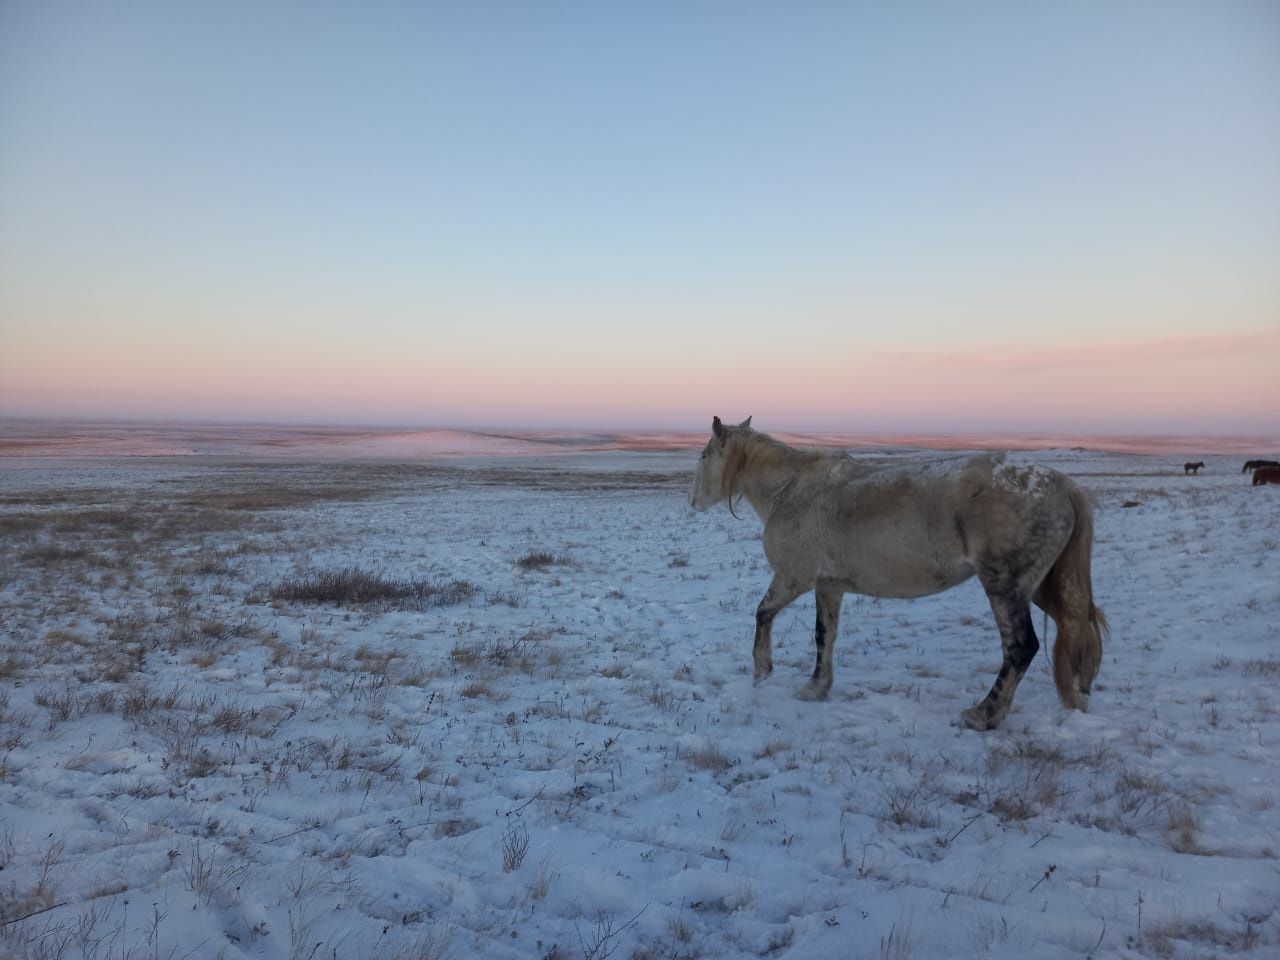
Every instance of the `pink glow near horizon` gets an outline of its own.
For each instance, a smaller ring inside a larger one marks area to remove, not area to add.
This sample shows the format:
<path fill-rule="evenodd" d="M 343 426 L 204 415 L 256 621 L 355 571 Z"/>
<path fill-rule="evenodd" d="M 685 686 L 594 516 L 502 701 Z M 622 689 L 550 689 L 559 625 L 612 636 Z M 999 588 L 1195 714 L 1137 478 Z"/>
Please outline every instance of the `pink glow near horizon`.
<path fill-rule="evenodd" d="M 700 425 L 710 412 L 763 416 L 776 425 L 797 429 L 1072 429 L 1211 430 L 1243 433 L 1280 423 L 1280 394 L 1275 390 L 1280 331 L 1250 335 L 1204 335 L 997 350 L 837 350 L 815 355 L 804 345 L 782 343 L 774 350 L 726 347 L 722 352 L 636 352 L 622 365 L 601 350 L 494 355 L 482 348 L 454 347 L 422 363 L 417 356 L 306 349 L 283 361 L 280 354 L 170 354 L 61 350 L 53 364 L 0 361 L 0 414 L 263 419 L 350 422 L 564 425 Z"/>

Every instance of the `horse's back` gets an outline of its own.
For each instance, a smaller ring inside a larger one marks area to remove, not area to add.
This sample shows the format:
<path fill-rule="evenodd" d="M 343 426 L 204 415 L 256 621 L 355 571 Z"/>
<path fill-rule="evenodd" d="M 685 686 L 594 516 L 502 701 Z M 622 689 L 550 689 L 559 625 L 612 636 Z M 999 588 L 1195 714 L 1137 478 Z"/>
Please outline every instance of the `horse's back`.
<path fill-rule="evenodd" d="M 764 549 L 773 569 L 806 584 L 828 579 L 853 592 L 875 596 L 907 598 L 928 595 L 962 582 L 973 574 L 955 529 L 947 495 L 948 486 L 938 471 L 920 471 L 911 467 L 870 465 L 851 460 L 818 462 L 787 490 L 764 528 Z"/>
<path fill-rule="evenodd" d="M 1030 468 L 1005 468 L 998 457 L 981 456 L 871 469 L 848 469 L 832 476 L 826 489 L 813 495 L 819 506 L 815 537 L 819 574 L 839 579 L 858 592 L 887 597 L 916 597 L 944 591 L 974 576 L 976 559 L 995 549 L 1006 550 L 1026 540 L 1028 501 L 1038 497 L 1042 479 Z"/>
<path fill-rule="evenodd" d="M 983 569 L 990 571 L 1003 564 L 1020 570 L 1044 570 L 1062 550 L 1075 526 L 1074 484 L 1065 476 L 1048 468 L 1007 464 L 1001 456 L 983 455 L 904 465 L 872 466 L 851 461 L 818 463 L 793 484 L 779 502 L 764 531 L 764 549 L 773 569 L 808 585 L 826 579 L 859 594 L 906 598 L 929 595 L 954 587 Z"/>

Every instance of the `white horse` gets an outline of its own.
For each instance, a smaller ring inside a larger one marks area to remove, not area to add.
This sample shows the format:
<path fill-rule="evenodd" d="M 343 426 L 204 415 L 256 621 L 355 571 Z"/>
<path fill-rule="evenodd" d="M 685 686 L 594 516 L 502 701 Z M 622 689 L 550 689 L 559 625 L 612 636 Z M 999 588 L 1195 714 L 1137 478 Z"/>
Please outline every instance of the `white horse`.
<path fill-rule="evenodd" d="M 1058 631 L 1053 653 L 1055 682 L 1063 705 L 1084 711 L 1099 664 L 1106 619 L 1093 602 L 1091 579 L 1092 515 L 1086 496 L 1068 477 L 1050 469 L 1004 465 L 999 457 L 980 456 L 950 464 L 884 467 L 862 464 L 835 453 L 798 450 L 751 429 L 749 418 L 738 426 L 724 426 L 716 416 L 694 478 L 691 503 L 699 511 L 739 496 L 746 499 L 764 523 L 764 551 L 775 576 L 756 611 L 754 671 L 757 684 L 772 672 L 771 626 L 776 614 L 804 592 L 814 589 L 817 607 L 815 668 L 808 684 L 798 695 L 806 699 L 825 699 L 832 685 L 832 652 L 844 592 L 909 599 L 944 591 L 976 575 L 988 596 L 1003 645 L 1003 663 L 988 696 L 961 714 L 963 724 L 978 730 L 995 729 L 1008 712 L 1018 684 L 1039 647 L 1029 607 L 1033 601 L 1054 619 Z"/>

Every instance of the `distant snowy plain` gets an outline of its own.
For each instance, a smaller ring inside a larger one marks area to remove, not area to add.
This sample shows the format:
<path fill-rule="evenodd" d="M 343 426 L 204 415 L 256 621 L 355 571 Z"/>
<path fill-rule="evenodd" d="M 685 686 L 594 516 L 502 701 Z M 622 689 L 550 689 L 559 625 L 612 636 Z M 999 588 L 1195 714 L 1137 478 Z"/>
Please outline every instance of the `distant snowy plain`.
<path fill-rule="evenodd" d="M 813 598 L 801 599 L 775 622 L 775 675 L 751 684 L 752 613 L 769 579 L 755 515 L 688 509 L 689 453 L 508 457 L 412 462 L 183 458 L 27 459 L 0 472 L 0 956 L 52 958 L 539 958 L 877 958 L 1274 957 L 1280 954 L 1280 488 L 1251 488 L 1237 458 L 1208 456 L 1201 476 L 1183 476 L 1181 458 L 1057 450 L 1012 455 L 1068 472 L 1097 499 L 1094 589 L 1113 626 L 1088 716 L 1060 709 L 1044 654 L 1033 663 L 1003 728 L 983 735 L 956 726 L 958 712 L 986 693 L 1000 660 L 998 635 L 977 582 L 915 602 L 846 597 L 829 703 L 794 699 L 812 666 Z M 401 596 L 340 595 L 360 578 L 404 588 Z M 952 454 L 881 450 L 860 455 L 900 460 Z"/>

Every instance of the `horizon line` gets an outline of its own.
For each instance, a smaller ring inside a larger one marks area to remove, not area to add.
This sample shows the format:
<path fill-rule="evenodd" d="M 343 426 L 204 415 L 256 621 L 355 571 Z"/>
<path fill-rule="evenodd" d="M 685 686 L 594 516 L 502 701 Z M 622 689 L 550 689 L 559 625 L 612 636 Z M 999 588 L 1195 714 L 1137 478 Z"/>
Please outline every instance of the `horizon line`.
<path fill-rule="evenodd" d="M 592 426 L 568 421 L 541 425 L 502 423 L 468 425 L 442 422 L 383 420 L 352 420 L 308 418 L 238 418 L 234 417 L 71 415 L 0 413 L 0 423 L 99 424 L 125 427 L 168 426 L 318 429 L 396 433 L 446 431 L 481 435 L 573 433 L 582 434 L 702 434 L 710 429 L 679 425 L 623 423 L 607 426 Z M 867 427 L 859 429 L 834 429 L 812 426 L 798 427 L 784 426 L 760 432 L 819 437 L 872 437 L 921 438 L 972 437 L 1069 438 L 1073 437 L 1112 438 L 1176 438 L 1210 437 L 1226 439 L 1277 438 L 1280 434 L 1271 431 L 1243 429 L 1189 428 L 1184 431 L 1143 428 L 1066 428 L 1058 426 L 1039 428 L 986 426 L 978 427 Z"/>
<path fill-rule="evenodd" d="M 586 425 L 565 421 L 554 424 L 453 424 L 420 420 L 397 420 L 283 419 L 264 417 L 161 416 L 63 415 L 59 413 L 0 413 L 0 422 L 28 422 L 32 424 L 106 424 L 128 426 L 258 426 L 262 428 L 308 428 L 312 429 L 405 431 L 450 430 L 460 433 L 492 434 L 498 431 L 532 434 L 559 433 L 709 433 L 709 429 L 682 425 L 638 424 Z M 965 426 L 961 428 L 936 428 L 889 426 L 854 429 L 833 429 L 820 426 L 779 426 L 759 433 L 804 434 L 839 436 L 893 436 L 1010 435 L 1033 436 L 1222 436 L 1271 436 L 1276 434 L 1266 430 L 1208 428 L 1181 430 L 1138 428 L 1078 428 L 1011 426 Z"/>
<path fill-rule="evenodd" d="M 0 424 L 101 425 L 122 428 L 160 426 L 215 428 L 375 431 L 382 434 L 427 433 L 438 431 L 524 439 L 530 436 L 556 434 L 603 435 L 702 435 L 710 429 L 683 425 L 578 425 L 567 422 L 551 425 L 486 424 L 459 425 L 446 422 L 296 419 L 238 419 L 234 417 L 153 417 L 94 415 L 13 415 L 0 412 Z M 1026 428 L 1022 426 L 967 426 L 963 428 L 901 428 L 826 429 L 815 426 L 781 426 L 761 433 L 789 435 L 793 438 L 875 438 L 903 440 L 1004 438 L 1009 439 L 1078 439 L 1111 440 L 1132 439 L 1171 440 L 1201 438 L 1280 441 L 1280 432 L 1263 430 L 1217 429 L 1102 429 Z"/>

